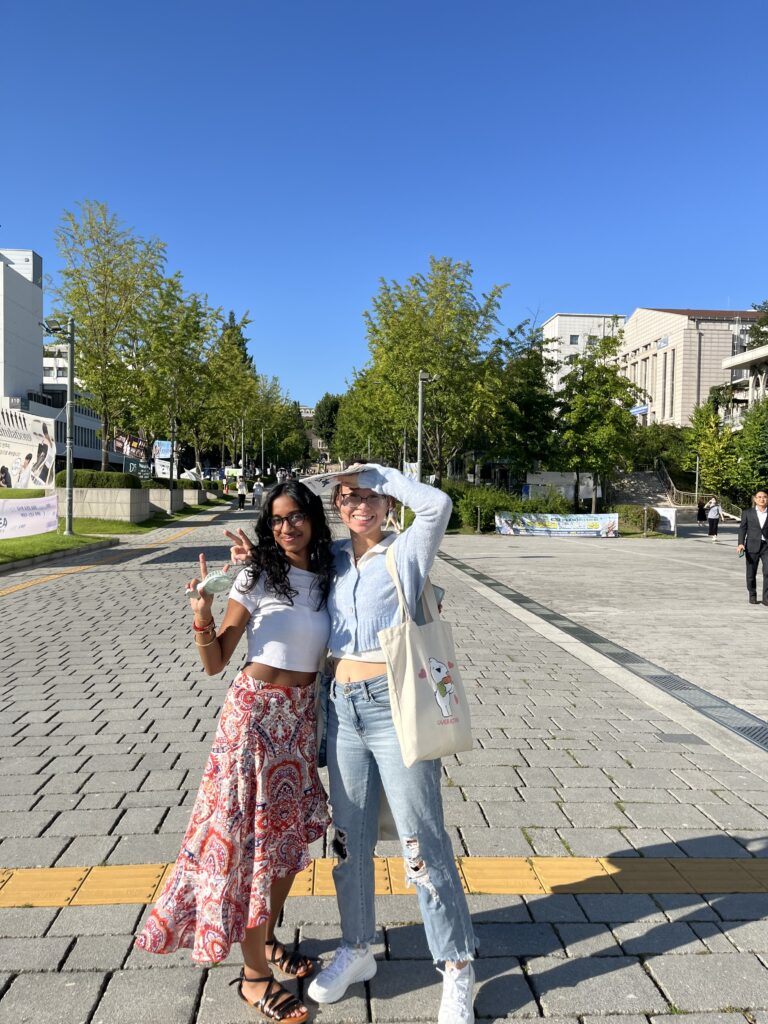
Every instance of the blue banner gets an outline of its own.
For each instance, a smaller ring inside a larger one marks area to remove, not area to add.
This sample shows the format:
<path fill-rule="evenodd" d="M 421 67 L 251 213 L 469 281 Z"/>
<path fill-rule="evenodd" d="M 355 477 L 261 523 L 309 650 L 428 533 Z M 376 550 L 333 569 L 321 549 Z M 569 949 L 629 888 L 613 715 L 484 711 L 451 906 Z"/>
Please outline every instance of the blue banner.
<path fill-rule="evenodd" d="M 544 536 L 617 537 L 619 533 L 618 514 L 599 514 L 559 515 L 544 513 L 524 513 L 496 512 L 495 516 L 496 532 L 500 534 L 520 536 Z"/>

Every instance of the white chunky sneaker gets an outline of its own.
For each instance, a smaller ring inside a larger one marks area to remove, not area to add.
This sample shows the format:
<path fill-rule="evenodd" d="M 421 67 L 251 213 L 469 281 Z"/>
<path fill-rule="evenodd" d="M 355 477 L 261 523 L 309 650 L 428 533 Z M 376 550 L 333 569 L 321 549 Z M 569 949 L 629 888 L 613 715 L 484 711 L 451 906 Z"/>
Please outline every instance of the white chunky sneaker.
<path fill-rule="evenodd" d="M 314 977 L 307 990 L 308 996 L 316 1002 L 322 1004 L 334 1003 L 343 997 L 350 985 L 357 982 L 370 980 L 376 974 L 377 965 L 370 947 L 366 945 L 359 948 L 342 946 L 337 949 L 330 963 Z"/>
<path fill-rule="evenodd" d="M 438 1017 L 438 1024 L 475 1024 L 475 1018 L 473 1010 L 473 990 L 475 978 L 473 964 L 469 961 L 462 970 L 455 967 L 446 967 L 446 971 L 439 971 L 443 976 L 443 984 L 442 997 Z"/>

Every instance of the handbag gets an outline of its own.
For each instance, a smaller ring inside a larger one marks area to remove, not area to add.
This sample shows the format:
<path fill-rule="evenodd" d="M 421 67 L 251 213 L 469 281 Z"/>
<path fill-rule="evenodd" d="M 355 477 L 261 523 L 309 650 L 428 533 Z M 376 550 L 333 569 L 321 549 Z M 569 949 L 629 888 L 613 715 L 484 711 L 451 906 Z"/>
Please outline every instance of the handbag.
<path fill-rule="evenodd" d="M 387 549 L 386 566 L 395 584 L 399 601 L 401 623 L 378 631 L 378 637 L 386 662 L 392 715 L 404 763 L 408 768 L 417 761 L 434 759 L 473 748 L 469 706 L 457 665 L 451 629 L 448 624 L 440 620 L 434 591 L 430 579 L 426 579 L 421 599 L 424 624 L 418 624 L 411 615 L 405 600 L 396 564 L 394 547 L 392 543 Z"/>

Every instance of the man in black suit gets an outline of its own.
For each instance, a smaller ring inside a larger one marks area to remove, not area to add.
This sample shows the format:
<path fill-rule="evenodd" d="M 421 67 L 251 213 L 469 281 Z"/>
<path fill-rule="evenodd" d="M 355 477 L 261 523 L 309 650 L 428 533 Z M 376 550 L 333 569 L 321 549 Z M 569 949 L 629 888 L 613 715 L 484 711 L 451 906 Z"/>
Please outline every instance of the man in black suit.
<path fill-rule="evenodd" d="M 745 552 L 746 564 L 746 579 L 750 604 L 757 604 L 757 573 L 758 563 L 762 562 L 763 583 L 762 594 L 762 604 L 768 606 L 768 492 L 760 488 L 754 495 L 754 508 L 745 510 L 742 514 L 738 535 L 738 552 Z"/>

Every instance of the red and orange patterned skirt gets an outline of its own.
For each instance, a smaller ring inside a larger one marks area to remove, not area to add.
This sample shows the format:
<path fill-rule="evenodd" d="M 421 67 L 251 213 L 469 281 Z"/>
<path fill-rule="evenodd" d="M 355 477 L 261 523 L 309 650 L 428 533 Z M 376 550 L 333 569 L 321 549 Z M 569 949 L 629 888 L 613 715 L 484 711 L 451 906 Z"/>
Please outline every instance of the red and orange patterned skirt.
<path fill-rule="evenodd" d="M 227 692 L 214 740 L 179 856 L 171 875 L 136 942 L 137 947 L 153 953 L 168 953 L 180 948 L 192 948 L 192 960 L 202 964 L 219 962 L 227 958 L 232 944 L 244 940 L 246 928 L 256 927 L 269 920 L 271 881 L 302 871 L 310 862 L 309 845 L 324 834 L 329 820 L 325 794 L 316 767 L 316 720 L 314 687 L 282 688 L 255 680 L 241 671 Z"/>

